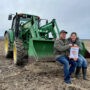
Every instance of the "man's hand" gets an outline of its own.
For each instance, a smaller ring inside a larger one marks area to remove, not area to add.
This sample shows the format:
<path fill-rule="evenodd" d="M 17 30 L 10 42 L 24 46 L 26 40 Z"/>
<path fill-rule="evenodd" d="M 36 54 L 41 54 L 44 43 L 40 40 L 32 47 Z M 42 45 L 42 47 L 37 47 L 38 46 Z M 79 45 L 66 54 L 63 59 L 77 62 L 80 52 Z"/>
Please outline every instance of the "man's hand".
<path fill-rule="evenodd" d="M 56 40 L 59 40 L 59 38 L 56 38 Z"/>
<path fill-rule="evenodd" d="M 70 44 L 68 45 L 71 47 L 74 45 Z"/>

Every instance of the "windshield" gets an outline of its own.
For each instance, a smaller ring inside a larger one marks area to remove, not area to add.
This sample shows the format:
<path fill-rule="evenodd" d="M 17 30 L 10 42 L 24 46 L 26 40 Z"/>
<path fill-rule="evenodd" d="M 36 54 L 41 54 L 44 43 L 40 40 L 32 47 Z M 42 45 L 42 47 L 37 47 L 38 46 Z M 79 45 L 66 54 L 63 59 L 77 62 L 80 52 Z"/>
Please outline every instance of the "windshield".
<path fill-rule="evenodd" d="M 20 17 L 20 25 L 22 25 L 29 21 L 31 19 L 29 18 L 24 18 Z"/>

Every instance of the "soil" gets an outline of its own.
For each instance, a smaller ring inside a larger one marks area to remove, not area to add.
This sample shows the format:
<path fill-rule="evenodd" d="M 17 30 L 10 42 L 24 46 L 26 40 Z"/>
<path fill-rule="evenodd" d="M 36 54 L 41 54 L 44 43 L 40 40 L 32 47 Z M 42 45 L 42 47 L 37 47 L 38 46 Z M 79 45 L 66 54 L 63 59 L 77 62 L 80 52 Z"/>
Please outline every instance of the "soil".
<path fill-rule="evenodd" d="M 60 64 L 56 62 L 37 62 L 29 63 L 24 66 L 20 67 L 13 64 L 13 59 L 9 59 L 5 58 L 4 53 L 4 43 L 1 39 L 0 44 L 0 90 L 90 90 L 90 79 L 89 81 L 90 77 L 90 59 L 88 59 L 88 64 L 89 62 L 88 66 L 87 75 L 88 81 L 82 79 L 82 73 L 80 79 L 74 79 L 70 85 L 64 83 L 63 80 L 64 77 L 63 72 L 63 66 Z M 89 44 L 88 47 L 90 44 L 90 42 Z"/>

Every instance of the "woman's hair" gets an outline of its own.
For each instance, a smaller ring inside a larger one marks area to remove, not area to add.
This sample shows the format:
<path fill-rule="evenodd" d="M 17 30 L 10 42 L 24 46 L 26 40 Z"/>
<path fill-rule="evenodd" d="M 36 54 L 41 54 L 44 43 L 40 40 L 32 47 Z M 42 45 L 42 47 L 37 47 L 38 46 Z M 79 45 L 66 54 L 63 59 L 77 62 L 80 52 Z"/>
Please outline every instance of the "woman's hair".
<path fill-rule="evenodd" d="M 74 33 L 75 34 L 77 38 L 77 33 L 76 32 L 72 32 L 71 35 L 71 37 Z"/>

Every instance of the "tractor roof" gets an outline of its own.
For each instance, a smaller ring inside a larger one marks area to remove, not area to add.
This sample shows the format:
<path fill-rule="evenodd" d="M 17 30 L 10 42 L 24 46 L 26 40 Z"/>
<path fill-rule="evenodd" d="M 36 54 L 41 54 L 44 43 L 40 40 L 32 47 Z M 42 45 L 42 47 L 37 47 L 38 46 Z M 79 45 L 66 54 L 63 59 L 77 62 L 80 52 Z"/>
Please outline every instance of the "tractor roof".
<path fill-rule="evenodd" d="M 23 13 L 19 13 L 16 15 L 24 17 L 25 16 L 29 17 L 34 16 L 34 17 L 38 17 L 40 16 L 32 15 Z"/>

